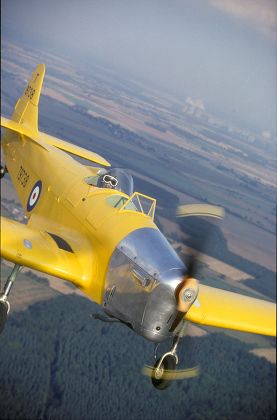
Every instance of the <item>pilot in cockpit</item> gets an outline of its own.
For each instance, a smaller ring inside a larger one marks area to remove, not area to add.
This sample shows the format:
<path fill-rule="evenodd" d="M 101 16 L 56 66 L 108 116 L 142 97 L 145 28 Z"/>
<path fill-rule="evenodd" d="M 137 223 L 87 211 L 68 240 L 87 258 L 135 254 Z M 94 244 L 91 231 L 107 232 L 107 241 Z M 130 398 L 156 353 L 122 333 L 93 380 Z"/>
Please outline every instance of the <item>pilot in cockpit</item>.
<path fill-rule="evenodd" d="M 99 187 L 104 188 L 108 188 L 115 189 L 118 183 L 118 181 L 114 176 L 107 174 L 105 174 L 100 177 L 99 178 L 97 185 Z"/>
<path fill-rule="evenodd" d="M 96 187 L 100 188 L 104 188 L 115 189 L 123 192 L 129 196 L 133 194 L 134 190 L 134 185 L 132 176 L 125 170 L 118 168 L 114 168 L 107 170 L 103 169 L 98 172 L 99 176 Z"/>

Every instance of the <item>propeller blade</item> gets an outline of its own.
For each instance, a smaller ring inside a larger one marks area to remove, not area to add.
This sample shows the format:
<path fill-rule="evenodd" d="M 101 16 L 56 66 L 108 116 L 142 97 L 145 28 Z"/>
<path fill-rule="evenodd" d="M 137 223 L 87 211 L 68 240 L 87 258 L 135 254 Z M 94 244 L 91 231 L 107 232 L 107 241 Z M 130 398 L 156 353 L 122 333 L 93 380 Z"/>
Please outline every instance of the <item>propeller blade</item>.
<path fill-rule="evenodd" d="M 200 367 L 198 366 L 193 366 L 195 367 L 179 370 L 169 370 L 165 371 L 164 378 L 168 380 L 181 380 L 196 377 L 200 374 Z M 153 366 L 145 365 L 142 369 L 142 374 L 149 377 L 153 377 Z"/>
<path fill-rule="evenodd" d="M 212 205 L 202 204 L 191 204 L 187 205 L 181 205 L 177 207 L 176 216 L 179 217 L 197 216 L 201 216 L 212 217 L 222 219 L 224 216 L 224 209 L 221 207 Z"/>
<path fill-rule="evenodd" d="M 190 204 L 188 205 L 181 205 L 177 207 L 176 216 L 179 218 L 188 217 L 188 223 L 186 223 L 190 236 L 190 242 L 189 246 L 192 251 L 191 255 L 187 257 L 186 266 L 187 270 L 184 274 L 184 280 L 178 287 L 176 291 L 177 307 L 180 312 L 186 313 L 197 297 L 199 288 L 199 283 L 197 279 L 199 275 L 201 263 L 200 255 L 204 254 L 210 240 L 215 227 L 213 223 L 203 220 L 195 218 L 194 216 L 209 217 L 220 219 L 224 218 L 224 210 L 222 207 L 204 204 Z M 183 222 L 183 227 L 185 227 Z"/>

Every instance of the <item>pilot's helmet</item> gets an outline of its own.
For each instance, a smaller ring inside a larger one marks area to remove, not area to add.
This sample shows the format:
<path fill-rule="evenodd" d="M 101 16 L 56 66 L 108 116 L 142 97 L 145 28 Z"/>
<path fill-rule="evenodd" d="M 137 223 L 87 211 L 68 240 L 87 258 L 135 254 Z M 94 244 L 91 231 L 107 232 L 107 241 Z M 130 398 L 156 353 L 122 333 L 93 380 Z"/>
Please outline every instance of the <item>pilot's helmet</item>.
<path fill-rule="evenodd" d="M 100 176 L 98 181 L 97 184 L 98 187 L 103 188 L 116 189 L 118 182 L 117 178 L 110 174 L 107 173 Z"/>

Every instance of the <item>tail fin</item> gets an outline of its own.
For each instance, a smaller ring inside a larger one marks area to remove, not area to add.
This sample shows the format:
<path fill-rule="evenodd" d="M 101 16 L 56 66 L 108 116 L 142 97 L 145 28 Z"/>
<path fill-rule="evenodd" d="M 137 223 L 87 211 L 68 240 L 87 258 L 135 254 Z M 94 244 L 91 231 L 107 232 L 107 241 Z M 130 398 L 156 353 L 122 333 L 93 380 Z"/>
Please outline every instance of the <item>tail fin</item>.
<path fill-rule="evenodd" d="M 45 68 L 44 64 L 39 64 L 33 73 L 22 96 L 18 101 L 16 105 L 12 116 L 12 120 L 29 128 L 37 132 L 38 130 L 38 105 L 45 72 Z"/>

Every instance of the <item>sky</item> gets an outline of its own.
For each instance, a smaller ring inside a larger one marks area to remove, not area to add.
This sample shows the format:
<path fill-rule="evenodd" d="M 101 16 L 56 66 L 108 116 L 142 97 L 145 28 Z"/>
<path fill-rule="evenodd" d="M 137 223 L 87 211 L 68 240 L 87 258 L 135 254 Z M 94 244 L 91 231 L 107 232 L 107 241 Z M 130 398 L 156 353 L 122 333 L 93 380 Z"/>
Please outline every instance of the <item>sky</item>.
<path fill-rule="evenodd" d="M 99 61 L 116 69 L 119 75 L 145 81 L 167 92 L 171 92 L 185 100 L 188 96 L 203 101 L 206 110 L 224 117 L 231 122 L 237 123 L 251 130 L 269 131 L 276 136 L 276 94 L 277 2 L 273 0 L 60 0 L 2 0 L 1 5 L 2 40 L 8 39 L 23 42 L 31 48 L 41 48 L 51 52 L 67 55 L 78 66 L 78 61 L 81 57 L 92 63 Z"/>

